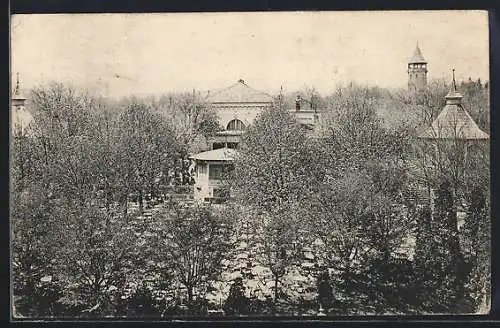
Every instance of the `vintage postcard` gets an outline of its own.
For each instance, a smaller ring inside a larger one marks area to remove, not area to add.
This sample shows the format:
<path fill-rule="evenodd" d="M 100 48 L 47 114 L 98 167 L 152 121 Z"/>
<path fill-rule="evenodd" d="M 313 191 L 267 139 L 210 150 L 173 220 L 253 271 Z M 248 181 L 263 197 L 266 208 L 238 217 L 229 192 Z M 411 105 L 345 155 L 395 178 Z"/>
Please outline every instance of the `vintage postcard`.
<path fill-rule="evenodd" d="M 10 199 L 11 319 L 149 319 L 160 320 L 225 317 L 229 319 L 286 316 L 328 317 L 374 315 L 483 314 L 490 312 L 490 110 L 488 13 L 484 11 L 389 11 L 335 12 L 299 12 L 15 15 L 11 17 Z"/>

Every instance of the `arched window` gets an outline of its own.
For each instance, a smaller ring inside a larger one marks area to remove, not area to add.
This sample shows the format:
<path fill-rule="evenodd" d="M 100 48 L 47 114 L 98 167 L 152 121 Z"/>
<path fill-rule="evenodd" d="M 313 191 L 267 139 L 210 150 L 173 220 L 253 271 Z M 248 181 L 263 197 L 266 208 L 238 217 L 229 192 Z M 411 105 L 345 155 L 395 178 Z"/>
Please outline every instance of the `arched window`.
<path fill-rule="evenodd" d="M 236 119 L 232 119 L 227 125 L 227 130 L 233 130 L 240 131 L 245 129 L 245 125 L 244 124 L 241 120 Z"/>

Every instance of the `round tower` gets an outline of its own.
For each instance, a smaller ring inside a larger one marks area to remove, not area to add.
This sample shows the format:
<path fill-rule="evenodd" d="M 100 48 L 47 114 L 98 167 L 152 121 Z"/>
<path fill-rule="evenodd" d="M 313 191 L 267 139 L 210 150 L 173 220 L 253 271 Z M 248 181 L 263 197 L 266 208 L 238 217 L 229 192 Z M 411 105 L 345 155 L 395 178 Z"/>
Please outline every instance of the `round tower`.
<path fill-rule="evenodd" d="M 413 92 L 420 91 L 424 90 L 427 85 L 427 62 L 423 56 L 421 51 L 417 43 L 415 50 L 412 56 L 408 62 L 408 90 Z"/>

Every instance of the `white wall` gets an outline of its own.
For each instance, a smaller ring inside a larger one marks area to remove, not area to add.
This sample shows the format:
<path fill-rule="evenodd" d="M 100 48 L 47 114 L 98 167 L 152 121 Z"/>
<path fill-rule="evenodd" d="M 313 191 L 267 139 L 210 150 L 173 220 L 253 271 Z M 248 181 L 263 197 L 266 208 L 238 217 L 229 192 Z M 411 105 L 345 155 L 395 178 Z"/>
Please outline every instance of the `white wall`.
<path fill-rule="evenodd" d="M 208 183 L 208 165 L 206 162 L 202 162 L 196 161 L 196 171 L 194 189 L 194 198 L 199 201 L 203 201 L 205 197 L 209 197 Z M 201 172 L 203 166 L 205 169 L 204 173 Z"/>
<path fill-rule="evenodd" d="M 298 111 L 292 110 L 294 111 L 290 111 L 295 117 L 299 123 L 306 124 L 316 124 L 315 115 L 316 113 L 313 111 Z"/>
<path fill-rule="evenodd" d="M 217 111 L 219 118 L 219 122 L 222 127 L 226 128 L 229 122 L 234 119 L 239 119 L 247 126 L 253 123 L 258 114 L 268 105 L 262 104 L 248 104 L 242 105 L 236 104 L 233 106 L 228 105 L 220 106 L 214 105 L 214 107 Z"/>
<path fill-rule="evenodd" d="M 194 199 L 198 201 L 203 201 L 207 197 L 213 197 L 213 188 L 219 185 L 218 180 L 209 180 L 209 174 L 210 164 L 223 164 L 228 163 L 223 161 L 211 161 L 203 163 L 197 160 L 195 181 L 194 190 Z M 202 167 L 204 165 L 205 169 L 204 173 L 201 173 Z"/>

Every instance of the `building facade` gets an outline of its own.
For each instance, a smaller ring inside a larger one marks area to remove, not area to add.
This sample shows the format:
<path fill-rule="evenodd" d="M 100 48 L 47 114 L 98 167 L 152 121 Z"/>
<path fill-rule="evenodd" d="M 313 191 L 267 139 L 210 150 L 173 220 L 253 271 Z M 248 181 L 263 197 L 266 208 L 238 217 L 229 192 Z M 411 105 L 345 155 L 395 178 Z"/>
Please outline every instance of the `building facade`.
<path fill-rule="evenodd" d="M 254 89 L 247 85 L 244 80 L 240 79 L 234 84 L 224 89 L 209 95 L 206 100 L 209 105 L 215 110 L 218 116 L 220 126 L 226 130 L 217 133 L 209 142 L 211 149 L 217 149 L 226 147 L 234 149 L 237 148 L 241 136 L 248 125 L 252 124 L 259 113 L 272 105 L 274 99 L 271 95 Z"/>
<path fill-rule="evenodd" d="M 195 163 L 195 173 L 194 196 L 195 200 L 199 201 L 222 202 L 229 196 L 226 184 L 225 183 L 227 175 L 233 168 L 233 161 L 236 154 L 236 150 L 224 147 L 204 152 L 191 156 L 191 158 Z"/>
<path fill-rule="evenodd" d="M 282 94 L 276 98 L 264 92 L 251 88 L 244 80 L 240 79 L 234 84 L 225 89 L 208 95 L 206 101 L 209 106 L 216 111 L 219 121 L 219 125 L 224 129 L 208 140 L 209 150 L 194 155 L 190 157 L 195 163 L 195 185 L 194 198 L 199 201 L 218 201 L 228 197 L 227 191 L 222 185 L 225 174 L 231 170 L 234 158 L 237 154 L 236 150 L 247 127 L 253 123 L 257 117 L 263 110 L 272 106 L 275 101 L 281 101 Z M 319 121 L 319 114 L 312 101 L 305 100 L 298 96 L 294 108 L 289 108 L 290 113 L 296 117 L 297 123 L 312 131 Z"/>

